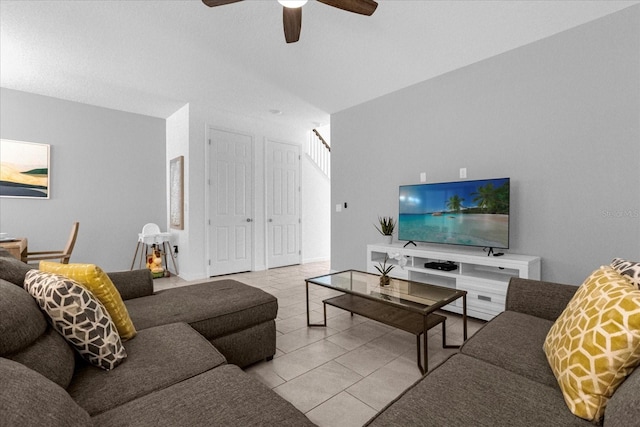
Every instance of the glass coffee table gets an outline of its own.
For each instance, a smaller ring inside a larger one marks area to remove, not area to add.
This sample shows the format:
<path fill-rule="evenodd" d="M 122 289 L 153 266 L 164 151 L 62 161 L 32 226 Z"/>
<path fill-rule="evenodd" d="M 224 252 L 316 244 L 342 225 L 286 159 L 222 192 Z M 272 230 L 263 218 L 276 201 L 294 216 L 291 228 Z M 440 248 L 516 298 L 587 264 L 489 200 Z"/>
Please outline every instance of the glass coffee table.
<path fill-rule="evenodd" d="M 448 345 L 446 341 L 446 317 L 435 313 L 436 310 L 461 298 L 462 302 L 463 332 L 463 341 L 467 339 L 466 291 L 400 279 L 391 278 L 388 286 L 380 286 L 380 276 L 355 270 L 349 270 L 306 279 L 307 326 L 312 327 L 327 327 L 326 308 L 327 304 L 380 322 L 416 335 L 417 363 L 420 370 L 424 375 L 428 368 L 427 331 L 437 325 L 442 323 L 442 336 L 443 348 L 456 348 L 460 345 Z M 322 323 L 311 323 L 309 305 L 309 284 L 320 286 L 342 292 L 344 294 L 323 300 L 323 309 L 324 317 Z M 424 338 L 422 347 L 420 341 L 422 334 Z"/>

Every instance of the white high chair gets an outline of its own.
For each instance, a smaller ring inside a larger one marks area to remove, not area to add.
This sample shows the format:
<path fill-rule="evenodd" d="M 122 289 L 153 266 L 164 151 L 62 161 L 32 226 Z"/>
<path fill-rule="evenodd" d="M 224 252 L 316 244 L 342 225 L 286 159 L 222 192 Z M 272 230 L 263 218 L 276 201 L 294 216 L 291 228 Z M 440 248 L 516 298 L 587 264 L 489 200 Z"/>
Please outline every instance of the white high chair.
<path fill-rule="evenodd" d="M 161 247 L 164 255 L 165 268 L 168 268 L 167 259 L 167 253 L 169 253 L 175 270 L 175 274 L 177 275 L 178 271 L 170 243 L 171 234 L 168 232 L 161 232 L 159 226 L 154 223 L 148 223 L 143 226 L 142 233 L 138 233 L 138 239 L 131 267 L 132 271 L 141 245 L 142 245 L 142 249 L 140 258 L 139 267 L 142 268 L 142 260 L 146 258 L 150 248 L 152 249 L 153 245 Z"/>

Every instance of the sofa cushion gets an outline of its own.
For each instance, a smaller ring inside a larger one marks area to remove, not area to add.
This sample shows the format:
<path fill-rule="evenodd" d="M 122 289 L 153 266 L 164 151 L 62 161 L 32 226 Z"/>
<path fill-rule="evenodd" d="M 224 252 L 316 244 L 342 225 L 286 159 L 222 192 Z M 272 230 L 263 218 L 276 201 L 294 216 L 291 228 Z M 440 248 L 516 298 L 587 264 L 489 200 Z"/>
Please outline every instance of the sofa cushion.
<path fill-rule="evenodd" d="M 192 328 L 183 322 L 146 329 L 139 331 L 135 338 L 125 343 L 128 356 L 126 361 L 113 371 L 106 372 L 87 364 L 79 366 L 68 390 L 75 401 L 92 415 L 97 414 L 180 382 L 225 363 L 224 357 L 205 339 Z"/>
<path fill-rule="evenodd" d="M 0 253 L 0 278 L 16 285 L 22 287 L 26 273 L 34 268 L 13 257 L 7 252 L 1 249 L 4 253 Z"/>
<path fill-rule="evenodd" d="M 640 369 L 636 368 L 625 380 L 615 392 L 607 404 L 604 419 L 604 427 L 609 427 L 632 426 L 637 424 L 640 419 L 640 393 L 637 391 L 640 390 Z"/>
<path fill-rule="evenodd" d="M 466 426 L 483 427 L 506 426 L 514 427 L 523 426 L 592 426 L 589 422 L 574 416 L 563 402 L 561 393 L 557 387 L 553 388 L 477 359 L 463 354 L 455 354 L 442 364 L 432 370 L 379 413 L 365 425 L 374 426 L 426 426 L 453 427 Z"/>
<path fill-rule="evenodd" d="M 234 365 L 224 365 L 194 377 L 101 414 L 93 419 L 96 426 L 168 426 L 187 425 L 191 427 L 228 426 L 274 426 L 283 427 L 314 426 L 307 418 L 291 404 L 257 380 L 242 371 Z"/>
<path fill-rule="evenodd" d="M 136 334 L 136 330 L 131 320 L 126 307 L 118 291 L 110 279 L 101 268 L 93 264 L 63 264 L 54 262 L 40 261 L 40 271 L 57 274 L 67 277 L 77 282 L 90 291 L 104 306 L 107 310 L 116 327 L 121 339 L 126 340 L 133 338 Z"/>
<path fill-rule="evenodd" d="M 150 270 L 146 269 L 141 269 L 129 271 L 115 272 L 107 273 L 109 277 L 119 292 L 123 300 L 127 300 L 152 295 L 153 293 L 153 279 Z"/>
<path fill-rule="evenodd" d="M 75 365 L 75 355 L 73 350 L 63 337 L 53 328 L 50 325 L 45 332 L 35 341 L 25 348 L 19 351 L 6 356 L 5 357 L 20 363 L 39 373 L 64 388 L 67 388 L 73 376 Z"/>
<path fill-rule="evenodd" d="M 65 390 L 36 372 L 16 362 L 0 357 L 0 378 L 2 378 L 2 385 L 0 389 L 0 418 L 3 426 L 88 426 L 92 424 L 89 415 L 73 401 Z"/>
<path fill-rule="evenodd" d="M 509 311 L 502 313 L 486 324 L 469 339 L 461 348 L 461 352 L 551 387 L 557 388 L 557 381 L 550 367 L 542 347 L 547 334 L 553 323 L 552 321 L 525 314 Z"/>
<path fill-rule="evenodd" d="M 0 330 L 0 356 L 4 356 L 8 354 L 13 353 L 27 346 L 37 340 L 39 336 L 43 334 L 47 328 L 47 322 L 45 317 L 32 297 L 24 290 L 7 281 L 0 279 Z"/>
<path fill-rule="evenodd" d="M 54 328 L 70 343 L 81 356 L 92 364 L 106 370 L 115 369 L 126 357 L 126 353 L 116 329 L 104 306 L 87 290 L 72 280 L 58 275 L 32 270 L 26 274 L 24 287 L 36 300 L 41 309 L 48 315 Z"/>
<path fill-rule="evenodd" d="M 640 292 L 626 276 L 621 275 L 609 266 L 602 266 L 586 279 L 564 311 L 551 328 L 544 343 L 544 350 L 562 391 L 566 402 L 572 412 L 580 417 L 597 422 L 603 415 L 608 400 L 625 378 L 640 362 Z"/>
<path fill-rule="evenodd" d="M 220 280 L 161 291 L 149 297 L 137 298 L 126 302 L 129 312 L 134 323 L 139 330 L 163 324 L 178 322 L 188 323 L 195 329 L 208 339 L 216 338 L 275 318 L 277 314 L 277 298 L 261 290 L 233 280 Z"/>
<path fill-rule="evenodd" d="M 640 262 L 636 262 L 628 261 L 620 258 L 616 258 L 612 261 L 611 265 L 616 271 L 629 277 L 631 281 L 636 287 L 640 288 Z"/>

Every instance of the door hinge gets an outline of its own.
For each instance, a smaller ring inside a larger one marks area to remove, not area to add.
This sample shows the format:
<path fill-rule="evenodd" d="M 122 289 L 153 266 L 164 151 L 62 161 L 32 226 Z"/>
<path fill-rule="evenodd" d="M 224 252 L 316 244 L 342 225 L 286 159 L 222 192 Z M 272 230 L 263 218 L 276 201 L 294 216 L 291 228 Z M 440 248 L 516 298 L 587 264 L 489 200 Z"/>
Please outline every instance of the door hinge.
<path fill-rule="evenodd" d="M 209 258 L 208 263 L 209 267 L 211 265 L 211 261 Z"/>
<path fill-rule="evenodd" d="M 208 179 L 208 185 L 211 186 L 211 181 L 212 180 Z"/>
<path fill-rule="evenodd" d="M 299 160 L 301 160 L 301 155 L 298 156 Z"/>
<path fill-rule="evenodd" d="M 208 142 L 209 145 L 211 145 L 211 139 L 209 139 Z"/>
<path fill-rule="evenodd" d="M 299 255 L 301 255 L 301 250 L 298 251 Z"/>
<path fill-rule="evenodd" d="M 301 219 L 299 217 L 298 222 L 299 223 L 301 223 Z"/>
<path fill-rule="evenodd" d="M 210 218 L 208 221 L 208 225 L 211 225 L 211 221 Z"/>

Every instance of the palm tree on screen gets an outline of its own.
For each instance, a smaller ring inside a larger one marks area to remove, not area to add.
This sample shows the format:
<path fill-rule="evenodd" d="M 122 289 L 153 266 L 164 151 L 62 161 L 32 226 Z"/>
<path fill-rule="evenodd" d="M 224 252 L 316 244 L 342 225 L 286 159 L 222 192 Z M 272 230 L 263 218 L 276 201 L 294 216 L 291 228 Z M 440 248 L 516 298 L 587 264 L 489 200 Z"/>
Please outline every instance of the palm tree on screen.
<path fill-rule="evenodd" d="M 496 189 L 491 182 L 485 185 L 478 187 L 476 192 L 471 193 L 474 197 L 472 202 L 476 203 L 479 208 L 486 212 L 494 213 L 496 205 L 497 197 Z"/>
<path fill-rule="evenodd" d="M 464 199 L 457 195 L 453 195 L 455 196 L 451 196 L 447 202 L 447 208 L 452 211 L 459 213 L 462 207 L 462 203 Z"/>

